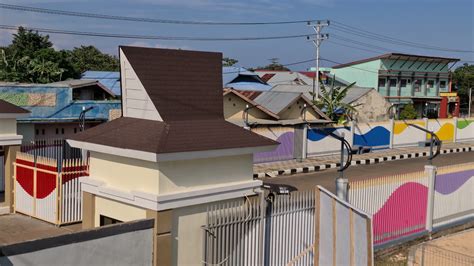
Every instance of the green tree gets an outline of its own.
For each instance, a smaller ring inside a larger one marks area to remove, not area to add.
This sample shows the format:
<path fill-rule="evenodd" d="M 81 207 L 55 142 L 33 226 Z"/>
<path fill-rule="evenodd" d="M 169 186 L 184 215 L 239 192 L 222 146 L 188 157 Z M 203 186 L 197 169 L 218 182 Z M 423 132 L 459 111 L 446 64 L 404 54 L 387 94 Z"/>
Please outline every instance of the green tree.
<path fill-rule="evenodd" d="M 80 74 L 87 70 L 94 70 L 115 71 L 119 69 L 119 60 L 115 57 L 101 52 L 93 46 L 83 46 L 69 50 L 62 50 L 58 51 L 53 48 L 53 43 L 49 40 L 49 36 L 40 34 L 20 27 L 17 33 L 13 34 L 13 39 L 11 44 L 6 47 L 0 48 L 0 80 L 5 81 L 20 82 L 43 83 L 48 83 L 73 78 L 80 78 Z"/>
<path fill-rule="evenodd" d="M 462 66 L 457 68 L 452 74 L 452 78 L 454 86 L 457 90 L 461 102 L 461 106 L 467 108 L 468 99 L 469 99 L 468 93 L 470 88 L 474 88 L 474 65 L 470 65 L 466 63 Z"/>
<path fill-rule="evenodd" d="M 278 58 L 274 58 L 270 59 L 271 63 L 265 66 L 261 67 L 261 66 L 254 69 L 266 70 L 283 71 L 290 71 L 290 69 L 279 63 Z"/>
<path fill-rule="evenodd" d="M 357 112 L 355 108 L 358 105 L 353 105 L 343 102 L 343 100 L 346 96 L 350 88 L 352 88 L 355 84 L 355 82 L 350 84 L 345 87 L 334 87 L 334 83 L 333 81 L 329 90 L 321 82 L 320 87 L 320 93 L 318 99 L 315 99 L 314 104 L 323 111 L 324 111 L 326 115 L 334 121 L 338 121 L 340 123 L 344 123 L 346 119 Z M 309 93 L 312 94 L 312 92 Z"/>
<path fill-rule="evenodd" d="M 238 60 L 232 58 L 226 57 L 225 56 L 222 60 L 223 64 L 224 67 L 231 66 L 232 66 L 238 63 Z"/>
<path fill-rule="evenodd" d="M 400 118 L 401 120 L 408 119 L 416 119 L 417 117 L 417 112 L 412 103 L 407 105 L 406 104 L 400 113 Z"/>
<path fill-rule="evenodd" d="M 81 47 L 76 47 L 71 51 L 68 52 L 69 59 L 72 63 L 74 67 L 76 72 L 81 73 L 88 70 L 107 71 L 118 71 L 120 63 L 117 57 L 103 53 L 94 46 L 79 46 Z"/>

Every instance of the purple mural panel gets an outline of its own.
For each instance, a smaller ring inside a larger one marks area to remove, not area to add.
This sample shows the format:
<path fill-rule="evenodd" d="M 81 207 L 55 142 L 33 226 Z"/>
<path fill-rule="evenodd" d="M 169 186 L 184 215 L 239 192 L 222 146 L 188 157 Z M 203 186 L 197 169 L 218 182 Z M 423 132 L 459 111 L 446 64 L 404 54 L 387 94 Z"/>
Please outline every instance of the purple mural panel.
<path fill-rule="evenodd" d="M 294 147 L 294 132 L 286 132 L 279 136 L 276 141 L 280 143 L 275 150 L 267 152 L 254 153 L 254 163 L 268 162 L 282 160 L 286 160 L 293 159 Z"/>
<path fill-rule="evenodd" d="M 474 176 L 474 170 L 468 170 L 466 171 L 457 172 L 446 174 L 441 174 L 436 177 L 435 191 L 444 195 L 446 195 L 454 192 L 458 189 L 472 177 Z"/>

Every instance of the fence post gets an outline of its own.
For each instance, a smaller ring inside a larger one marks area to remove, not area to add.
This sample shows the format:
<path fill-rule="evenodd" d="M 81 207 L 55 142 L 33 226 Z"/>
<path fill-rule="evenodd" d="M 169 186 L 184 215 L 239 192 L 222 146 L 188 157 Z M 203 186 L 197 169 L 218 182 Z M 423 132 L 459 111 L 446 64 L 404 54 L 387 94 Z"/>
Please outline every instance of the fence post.
<path fill-rule="evenodd" d="M 454 129 L 453 142 L 456 143 L 457 141 L 457 131 L 458 117 L 454 117 L 453 120 L 454 125 Z"/>
<path fill-rule="evenodd" d="M 393 149 L 394 139 L 394 123 L 395 123 L 393 118 L 392 117 L 389 121 L 390 137 L 389 148 L 392 149 Z"/>
<path fill-rule="evenodd" d="M 430 165 L 425 165 L 425 173 L 427 174 L 428 178 L 428 191 L 426 219 L 426 229 L 431 235 L 431 233 L 433 229 L 434 207 L 435 194 L 436 174 L 436 166 Z"/>
<path fill-rule="evenodd" d="M 355 127 L 356 122 L 351 120 L 349 123 L 350 129 L 350 133 L 348 137 L 346 138 L 350 145 L 351 146 L 355 145 L 354 144 Z"/>

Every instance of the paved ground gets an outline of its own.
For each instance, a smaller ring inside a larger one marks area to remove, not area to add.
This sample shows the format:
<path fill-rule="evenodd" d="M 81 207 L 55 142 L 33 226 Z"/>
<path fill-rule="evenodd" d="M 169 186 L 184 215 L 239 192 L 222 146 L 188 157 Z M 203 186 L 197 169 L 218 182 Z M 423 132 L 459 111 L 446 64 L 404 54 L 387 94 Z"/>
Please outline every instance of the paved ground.
<path fill-rule="evenodd" d="M 26 216 L 18 214 L 12 214 L 8 215 L 0 215 L 0 246 L 11 244 L 42 238 L 70 233 L 81 229 L 81 224 L 69 225 L 71 226 L 58 227 L 48 223 Z"/>
<path fill-rule="evenodd" d="M 266 176 L 276 177 L 276 176 L 312 172 L 335 168 L 338 167 L 338 163 L 340 162 L 340 155 L 327 155 L 325 156 L 321 156 L 308 158 L 301 162 L 294 160 L 281 161 L 265 163 L 254 164 L 254 177 L 262 178 Z M 352 164 L 375 164 L 381 162 L 421 157 L 427 157 L 429 153 L 429 147 L 406 147 L 404 148 L 399 148 L 379 150 L 364 154 L 358 155 L 353 155 Z M 474 142 L 459 142 L 457 143 L 444 143 L 442 146 L 442 154 L 470 151 L 474 151 Z"/>
<path fill-rule="evenodd" d="M 376 177 L 420 171 L 424 169 L 424 167 L 427 163 L 427 157 L 423 158 L 414 158 L 407 160 L 389 161 L 371 165 L 354 165 L 348 168 L 345 172 L 350 181 L 368 179 Z M 267 177 L 262 179 L 265 182 L 279 184 L 285 184 L 295 186 L 299 190 L 312 189 L 317 185 L 321 185 L 333 192 L 335 192 L 335 179 L 339 173 L 334 169 L 326 170 L 326 171 L 303 174 L 288 175 L 278 176 L 274 178 Z M 433 164 L 437 166 L 442 166 L 465 163 L 472 162 L 474 161 L 474 152 L 465 152 L 463 153 L 459 153 L 443 154 L 433 160 Z"/>
<path fill-rule="evenodd" d="M 464 231 L 427 242 L 412 248 L 413 256 L 409 261 L 409 265 L 431 265 L 435 266 L 440 265 L 474 265 L 474 229 Z"/>

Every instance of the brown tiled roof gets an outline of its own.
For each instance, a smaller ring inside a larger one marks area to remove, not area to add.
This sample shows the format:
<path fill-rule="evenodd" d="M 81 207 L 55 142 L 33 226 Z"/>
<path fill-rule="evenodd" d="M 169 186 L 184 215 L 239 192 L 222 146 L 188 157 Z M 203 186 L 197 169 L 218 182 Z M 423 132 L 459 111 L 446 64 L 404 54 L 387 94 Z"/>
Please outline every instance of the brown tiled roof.
<path fill-rule="evenodd" d="M 29 111 L 27 110 L 12 104 L 3 100 L 0 100 L 0 115 L 1 113 L 12 114 L 10 113 L 18 114 L 22 114 L 29 113 Z"/>
<path fill-rule="evenodd" d="M 137 75 L 164 121 L 179 120 L 202 119 L 223 119 L 222 98 L 222 54 L 220 53 L 148 48 L 121 46 L 122 50 L 132 66 Z"/>
<path fill-rule="evenodd" d="M 163 121 L 157 121 L 126 117 L 122 117 L 89 129 L 73 136 L 73 140 L 121 148 L 157 153 L 169 153 L 214 150 L 279 145 L 275 141 L 256 134 L 228 122 L 224 120 L 223 110 L 222 79 L 222 53 L 217 53 L 149 48 L 127 47 L 120 47 L 127 58 L 159 113 Z"/>
<path fill-rule="evenodd" d="M 260 78 L 265 82 L 266 82 L 272 78 L 275 74 L 269 73 L 265 74 Z"/>
<path fill-rule="evenodd" d="M 201 120 L 164 122 L 133 118 L 122 117 L 120 118 L 98 126 L 89 129 L 79 134 L 75 135 L 72 139 L 79 141 L 127 149 L 137 150 L 161 154 L 166 153 L 212 150 L 221 149 L 253 147 L 272 145 L 276 145 L 279 143 L 222 120 Z"/>

